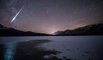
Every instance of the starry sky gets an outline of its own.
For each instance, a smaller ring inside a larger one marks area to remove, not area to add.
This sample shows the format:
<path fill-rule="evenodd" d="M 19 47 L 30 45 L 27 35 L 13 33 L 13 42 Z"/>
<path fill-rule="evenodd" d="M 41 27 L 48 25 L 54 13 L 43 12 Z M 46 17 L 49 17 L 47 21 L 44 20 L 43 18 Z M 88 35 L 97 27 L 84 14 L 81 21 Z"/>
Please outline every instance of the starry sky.
<path fill-rule="evenodd" d="M 59 30 L 59 31 L 67 29 L 72 29 L 80 27 L 91 24 L 102 23 L 103 23 L 103 0 L 0 0 L 0 24 L 3 24 L 5 26 L 10 27 L 21 30 L 26 31 L 38 32 L 43 33 L 48 33 L 50 34 L 55 32 Z M 15 22 L 14 20 L 11 24 L 10 22 L 12 19 L 23 6 L 22 12 L 21 10 L 20 14 L 16 17 Z"/>

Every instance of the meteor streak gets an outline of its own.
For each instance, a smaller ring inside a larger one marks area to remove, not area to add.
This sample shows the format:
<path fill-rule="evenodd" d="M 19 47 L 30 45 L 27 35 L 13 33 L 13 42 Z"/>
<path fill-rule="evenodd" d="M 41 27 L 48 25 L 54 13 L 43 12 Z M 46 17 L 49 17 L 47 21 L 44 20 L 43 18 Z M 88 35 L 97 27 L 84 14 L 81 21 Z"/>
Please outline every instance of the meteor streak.
<path fill-rule="evenodd" d="M 11 23 L 15 20 L 22 10 L 24 8 L 22 7 L 13 18 L 12 17 Z"/>

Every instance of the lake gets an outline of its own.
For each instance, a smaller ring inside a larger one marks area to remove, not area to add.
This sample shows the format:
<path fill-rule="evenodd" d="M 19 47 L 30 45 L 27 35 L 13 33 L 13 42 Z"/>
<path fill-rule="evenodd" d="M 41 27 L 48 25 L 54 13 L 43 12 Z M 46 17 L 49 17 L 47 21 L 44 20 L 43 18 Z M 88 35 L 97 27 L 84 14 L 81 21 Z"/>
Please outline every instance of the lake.
<path fill-rule="evenodd" d="M 66 60 L 68 58 L 72 60 L 103 60 L 103 36 L 25 36 L 23 37 L 0 37 L 0 44 L 1 44 L 5 45 L 6 49 L 4 55 L 4 60 L 13 60 L 12 57 L 13 59 L 12 55 L 14 55 L 16 44 L 22 42 L 26 42 L 32 40 L 37 40 L 41 41 L 46 40 L 50 40 L 50 42 L 45 43 L 38 45 L 35 46 L 41 48 L 42 48 L 46 50 L 53 50 L 61 52 L 55 55 L 56 54 L 54 54 L 56 57 Z M 54 55 L 52 54 L 47 56 L 45 55 L 46 58 L 52 55 Z M 35 42 L 34 44 L 36 44 Z M 16 60 L 15 58 L 14 60 Z"/>

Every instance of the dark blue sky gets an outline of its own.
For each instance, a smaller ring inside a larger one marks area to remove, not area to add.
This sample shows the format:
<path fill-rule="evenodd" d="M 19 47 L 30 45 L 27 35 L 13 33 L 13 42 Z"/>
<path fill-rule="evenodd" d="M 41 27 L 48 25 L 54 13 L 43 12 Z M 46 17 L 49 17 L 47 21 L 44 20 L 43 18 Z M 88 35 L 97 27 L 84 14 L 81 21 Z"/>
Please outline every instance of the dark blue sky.
<path fill-rule="evenodd" d="M 52 33 L 59 30 L 72 29 L 83 26 L 90 24 L 99 23 L 103 23 L 103 0 L 1 0 L 0 3 L 0 12 L 1 10 L 0 17 L 0 23 L 6 26 L 11 27 L 22 30 L 37 32 L 48 33 Z M 17 17 L 15 21 L 12 23 L 10 23 L 11 20 L 15 15 L 21 8 L 23 5 L 24 7 L 23 9 Z"/>

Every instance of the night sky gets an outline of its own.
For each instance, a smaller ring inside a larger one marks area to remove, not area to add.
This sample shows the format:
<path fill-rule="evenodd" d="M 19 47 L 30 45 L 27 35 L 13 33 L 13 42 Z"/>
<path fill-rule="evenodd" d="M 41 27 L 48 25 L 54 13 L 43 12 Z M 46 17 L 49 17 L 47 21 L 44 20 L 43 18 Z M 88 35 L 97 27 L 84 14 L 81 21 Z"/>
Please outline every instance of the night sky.
<path fill-rule="evenodd" d="M 44 33 L 53 33 L 59 30 L 72 29 L 83 26 L 91 24 L 99 23 L 103 23 L 103 0 L 0 0 L 0 24 L 2 24 L 8 27 L 12 27 L 20 30 L 26 31 L 30 31 Z M 12 19 L 22 7 L 23 7 L 22 11 L 20 13 L 12 23 L 10 23 Z"/>

